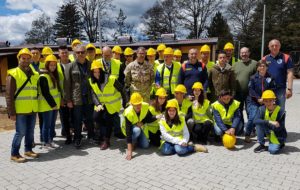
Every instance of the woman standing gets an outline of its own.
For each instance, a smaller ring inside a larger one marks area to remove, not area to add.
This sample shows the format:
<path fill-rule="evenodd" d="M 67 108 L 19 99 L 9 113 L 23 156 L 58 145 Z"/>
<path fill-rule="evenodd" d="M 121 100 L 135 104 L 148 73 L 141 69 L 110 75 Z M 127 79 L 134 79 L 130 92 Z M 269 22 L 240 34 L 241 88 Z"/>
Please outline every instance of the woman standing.
<path fill-rule="evenodd" d="M 45 69 L 41 70 L 39 80 L 39 88 L 40 92 L 38 100 L 39 106 L 39 111 L 42 115 L 43 119 L 42 128 L 43 143 L 46 148 L 56 148 L 59 146 L 53 142 L 55 127 L 55 123 L 57 116 L 57 112 L 60 106 L 61 95 L 61 91 L 59 85 L 59 81 L 57 67 L 57 58 L 53 55 L 48 55 L 45 60 Z"/>

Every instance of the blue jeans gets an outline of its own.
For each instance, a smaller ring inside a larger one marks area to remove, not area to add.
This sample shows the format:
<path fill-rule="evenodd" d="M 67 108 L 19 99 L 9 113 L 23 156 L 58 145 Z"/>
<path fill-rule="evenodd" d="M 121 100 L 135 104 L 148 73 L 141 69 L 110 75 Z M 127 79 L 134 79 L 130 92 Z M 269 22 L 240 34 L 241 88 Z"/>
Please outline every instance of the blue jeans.
<path fill-rule="evenodd" d="M 286 88 L 279 88 L 275 90 L 276 98 L 276 104 L 278 105 L 285 110 L 286 94 Z"/>
<path fill-rule="evenodd" d="M 137 143 L 140 148 L 144 148 L 144 149 L 149 147 L 149 141 L 144 133 L 142 129 L 136 126 L 133 126 L 132 131 L 132 142 L 133 144 Z"/>
<path fill-rule="evenodd" d="M 84 105 L 75 105 L 73 109 L 73 115 L 74 123 L 73 121 L 74 131 L 74 139 L 78 139 L 79 140 L 81 139 L 82 125 L 84 119 L 85 119 L 85 123 L 88 130 L 88 138 L 93 138 L 94 134 L 93 119 L 93 111 L 94 106 L 91 104 L 86 104 Z"/>
<path fill-rule="evenodd" d="M 223 129 L 220 128 L 220 127 L 215 124 L 214 125 L 214 130 L 216 135 L 221 136 L 226 132 L 221 130 Z M 237 135 L 241 134 L 241 132 L 243 128 L 243 124 L 244 123 L 240 122 L 235 130 L 235 135 Z M 228 129 L 231 127 L 228 125 L 226 125 L 227 129 Z"/>
<path fill-rule="evenodd" d="M 55 129 L 55 124 L 57 116 L 57 110 L 52 110 L 50 111 L 42 112 L 43 121 L 42 128 L 42 138 L 43 136 L 44 143 L 51 143 L 53 141 Z"/>
<path fill-rule="evenodd" d="M 192 146 L 185 146 L 177 145 L 167 142 L 166 142 L 162 145 L 161 152 L 164 155 L 172 155 L 176 153 L 181 156 L 189 153 L 195 152 L 194 147 Z"/>
<path fill-rule="evenodd" d="M 16 156 L 19 155 L 19 151 L 23 137 L 25 136 L 25 152 L 32 151 L 32 146 L 34 138 L 34 130 L 36 119 L 36 113 L 32 113 L 34 114 L 23 115 L 25 114 L 17 114 L 16 117 L 15 128 L 16 126 L 16 132 L 13 139 L 12 144 L 11 154 L 12 156 Z"/>
<path fill-rule="evenodd" d="M 256 105 L 252 104 L 248 104 L 246 108 L 247 108 L 248 121 L 246 126 L 245 129 L 245 136 L 250 136 L 251 132 L 253 131 L 254 127 L 255 126 L 253 122 L 254 120 L 259 107 Z"/>

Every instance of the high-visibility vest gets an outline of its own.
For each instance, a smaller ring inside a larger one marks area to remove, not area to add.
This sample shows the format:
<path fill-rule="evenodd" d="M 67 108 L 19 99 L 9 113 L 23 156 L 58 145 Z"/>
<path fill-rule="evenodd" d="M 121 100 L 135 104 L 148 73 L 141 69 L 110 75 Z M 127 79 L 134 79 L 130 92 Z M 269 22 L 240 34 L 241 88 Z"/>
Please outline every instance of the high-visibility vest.
<path fill-rule="evenodd" d="M 148 130 L 153 133 L 156 134 L 159 129 L 159 121 L 157 120 L 151 123 L 147 123 L 146 125 L 148 126 Z M 149 106 L 149 110 L 153 116 L 157 116 L 157 115 L 161 114 L 161 112 L 157 112 L 153 106 Z"/>
<path fill-rule="evenodd" d="M 62 67 L 60 63 L 57 63 L 57 69 L 59 81 L 60 89 L 62 92 L 63 95 L 64 93 L 63 94 L 64 87 L 64 74 L 61 67 Z"/>
<path fill-rule="evenodd" d="M 229 107 L 228 112 L 226 110 L 224 106 L 218 101 L 214 102 L 212 105 L 213 109 L 217 110 L 219 113 L 221 117 L 224 124 L 228 125 L 232 125 L 232 121 L 235 111 L 239 108 L 240 102 L 236 100 L 233 100 L 233 101 Z"/>
<path fill-rule="evenodd" d="M 40 70 L 45 68 L 45 63 L 43 62 L 39 62 L 39 68 Z M 33 63 L 30 64 L 31 70 L 32 68 L 35 72 L 35 69 L 32 64 L 35 64 Z M 36 72 L 38 72 L 37 70 Z"/>
<path fill-rule="evenodd" d="M 18 95 L 14 101 L 15 101 L 15 109 L 17 114 L 23 114 L 27 113 L 38 112 L 38 103 L 37 99 L 38 93 L 37 85 L 39 76 L 39 74 L 32 69 L 33 74 L 30 79 L 25 86 Z M 24 83 L 27 79 L 27 75 L 18 67 L 8 70 L 8 75 L 12 76 L 15 79 L 16 83 L 16 90 L 16 94 L 20 88 Z"/>
<path fill-rule="evenodd" d="M 155 95 L 157 89 L 156 88 L 155 81 L 152 85 L 152 86 L 151 90 L 150 95 Z M 155 61 L 153 65 L 154 77 L 156 74 L 157 68 L 159 65 L 160 64 Z"/>
<path fill-rule="evenodd" d="M 272 114 L 271 115 L 270 117 L 270 113 L 268 109 L 266 107 L 265 113 L 264 120 L 275 121 L 276 121 L 278 114 L 280 110 L 280 106 L 277 105 L 274 110 Z M 279 140 L 278 139 L 273 130 L 270 130 L 270 135 L 268 135 L 268 137 L 271 143 L 274 144 L 280 144 Z"/>
<path fill-rule="evenodd" d="M 111 74 L 110 72 L 110 77 L 114 77 L 114 78 L 118 79 L 120 70 L 120 66 L 121 64 L 120 60 L 114 59 L 112 57 L 110 64 L 111 64 L 110 66 Z M 100 59 L 100 63 L 105 67 L 103 63 L 102 59 Z M 110 71 L 105 71 L 108 72 Z"/>
<path fill-rule="evenodd" d="M 172 127 L 169 126 L 165 120 L 166 119 L 161 119 L 159 123 L 162 127 L 163 126 L 166 132 L 173 137 L 175 137 L 181 140 L 183 139 L 184 135 L 184 131 L 185 121 L 184 117 L 180 117 L 181 124 L 179 125 L 174 125 L 174 123 Z M 165 140 L 162 139 L 161 142 L 161 147 L 165 142 Z"/>
<path fill-rule="evenodd" d="M 157 60 L 159 59 L 155 60 L 155 63 L 158 65 L 163 64 L 164 60 Z M 163 62 L 160 62 L 161 61 Z"/>
<path fill-rule="evenodd" d="M 74 54 L 69 54 L 69 56 L 68 57 L 71 62 L 74 62 L 75 61 L 75 57 Z"/>
<path fill-rule="evenodd" d="M 162 79 L 162 84 L 159 84 L 167 90 L 165 91 L 171 91 L 172 94 L 174 94 L 174 91 L 176 86 L 178 82 L 178 78 L 181 66 L 182 65 L 178 62 L 172 61 L 173 67 L 172 76 L 170 76 L 170 70 L 164 65 L 166 64 L 161 64 L 157 67 L 157 71 L 159 72 Z M 164 73 L 162 73 L 162 70 L 164 70 Z M 171 77 L 171 80 L 168 78 Z"/>
<path fill-rule="evenodd" d="M 206 64 L 207 71 L 208 71 L 213 68 L 213 67 L 215 64 L 215 63 L 211 61 L 207 61 L 209 62 Z"/>
<path fill-rule="evenodd" d="M 134 125 L 143 120 L 146 116 L 148 112 L 149 108 L 149 104 L 145 102 L 142 102 L 142 106 L 141 111 L 138 117 L 132 105 L 125 109 L 123 114 L 125 118 L 126 118 L 130 121 L 132 125 Z M 142 127 L 142 129 L 146 137 L 149 139 L 149 136 L 147 124 Z M 124 118 L 124 122 L 122 126 L 122 131 L 125 136 L 126 134 L 126 129 L 125 120 Z"/>
<path fill-rule="evenodd" d="M 185 98 L 184 98 L 182 102 L 181 107 L 179 107 L 179 115 L 183 117 L 185 117 L 188 112 L 188 110 L 192 105 L 192 103 L 189 99 Z M 179 103 L 178 104 L 179 106 Z"/>
<path fill-rule="evenodd" d="M 59 108 L 60 105 L 61 95 L 58 89 L 58 87 L 56 84 L 55 88 L 49 74 L 44 73 L 46 74 L 41 74 L 40 77 L 45 76 L 47 80 L 49 89 L 50 90 L 50 94 L 53 98 L 54 99 L 57 106 Z M 39 86 L 39 91 L 38 104 L 39 112 L 44 112 L 54 110 L 50 106 L 46 100 L 43 96 L 41 92 L 41 90 Z"/>
<path fill-rule="evenodd" d="M 209 108 L 210 101 L 206 99 L 204 99 L 203 105 L 202 105 L 198 107 L 197 107 L 193 105 L 192 104 L 193 118 L 195 121 L 195 123 L 203 123 L 208 120 L 210 120 L 210 119 L 207 115 L 206 113 L 208 108 Z"/>
<path fill-rule="evenodd" d="M 108 78 L 108 82 L 107 83 L 103 89 L 103 91 L 100 90 L 97 84 L 98 83 L 92 83 L 92 81 L 90 77 L 89 82 L 90 84 L 92 89 L 96 95 L 97 95 L 98 99 L 103 106 L 104 104 L 106 108 L 108 112 L 108 113 L 113 114 L 120 111 L 122 106 L 121 100 L 122 100 L 120 92 L 114 87 L 115 79 L 116 78 Z"/>

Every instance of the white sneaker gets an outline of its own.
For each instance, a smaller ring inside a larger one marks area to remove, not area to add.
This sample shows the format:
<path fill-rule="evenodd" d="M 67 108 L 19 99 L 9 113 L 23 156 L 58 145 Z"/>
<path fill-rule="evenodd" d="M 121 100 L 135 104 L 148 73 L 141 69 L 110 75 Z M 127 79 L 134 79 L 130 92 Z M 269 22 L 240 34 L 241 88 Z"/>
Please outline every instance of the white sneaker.
<path fill-rule="evenodd" d="M 47 143 L 42 146 L 44 148 L 42 149 L 51 150 L 54 148 L 52 148 L 50 143 Z"/>
<path fill-rule="evenodd" d="M 51 148 L 58 148 L 59 146 L 59 145 L 53 142 L 50 143 Z"/>

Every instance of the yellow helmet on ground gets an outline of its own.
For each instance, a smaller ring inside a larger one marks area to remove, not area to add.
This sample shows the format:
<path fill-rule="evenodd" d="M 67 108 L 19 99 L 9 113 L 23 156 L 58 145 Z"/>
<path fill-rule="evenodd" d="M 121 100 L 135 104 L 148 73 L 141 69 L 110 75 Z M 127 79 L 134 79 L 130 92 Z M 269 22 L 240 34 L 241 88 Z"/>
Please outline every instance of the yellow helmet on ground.
<path fill-rule="evenodd" d="M 225 44 L 224 49 L 225 50 L 233 50 L 234 48 L 234 47 L 232 43 L 229 42 Z"/>
<path fill-rule="evenodd" d="M 53 50 L 48 46 L 46 46 L 42 49 L 42 53 L 40 54 L 45 55 L 49 55 L 53 54 Z"/>
<path fill-rule="evenodd" d="M 134 54 L 133 48 L 132 50 L 130 47 L 128 47 L 124 50 L 124 54 L 125 56 L 132 55 Z"/>
<path fill-rule="evenodd" d="M 231 149 L 235 147 L 236 139 L 237 138 L 233 135 L 229 135 L 225 133 L 222 138 L 223 143 L 224 147 L 228 148 L 226 149 Z"/>
<path fill-rule="evenodd" d="M 167 95 L 166 90 L 165 89 L 161 87 L 162 88 L 160 88 L 157 90 L 155 95 L 158 96 L 162 97 L 166 97 Z"/>
<path fill-rule="evenodd" d="M 112 50 L 112 52 L 116 52 L 117 53 L 122 54 L 123 52 L 120 46 L 114 46 Z"/>
<path fill-rule="evenodd" d="M 52 55 L 48 55 L 45 60 L 45 63 L 50 62 L 57 62 L 58 61 L 55 55 L 51 54 Z"/>
<path fill-rule="evenodd" d="M 91 65 L 91 70 L 98 69 L 103 69 L 103 64 L 99 61 L 101 60 L 94 60 Z"/>
<path fill-rule="evenodd" d="M 168 47 L 164 49 L 164 53 L 162 54 L 167 55 L 173 55 L 174 53 L 173 49 L 169 47 Z"/>
<path fill-rule="evenodd" d="M 95 51 L 96 49 L 96 47 L 91 43 L 90 43 L 86 45 L 86 48 L 87 50 L 93 48 Z"/>
<path fill-rule="evenodd" d="M 18 52 L 17 57 L 18 60 L 20 56 L 24 54 L 26 54 L 30 56 L 31 58 L 32 56 L 32 54 L 28 48 L 23 48 Z"/>
<path fill-rule="evenodd" d="M 158 45 L 157 50 L 158 51 L 164 51 L 166 49 L 166 45 L 162 43 Z"/>
<path fill-rule="evenodd" d="M 156 55 L 156 50 L 153 48 L 149 48 L 147 51 L 147 55 L 149 56 L 154 55 Z"/>
<path fill-rule="evenodd" d="M 265 90 L 262 95 L 262 99 L 276 99 L 276 97 L 275 93 L 271 90 Z"/>
<path fill-rule="evenodd" d="M 187 92 L 186 87 L 184 85 L 180 84 L 176 86 L 175 91 L 176 92 L 180 92 L 186 94 Z"/>
<path fill-rule="evenodd" d="M 200 53 L 205 52 L 210 52 L 211 51 L 209 46 L 206 44 L 202 46 L 200 50 Z"/>
<path fill-rule="evenodd" d="M 134 92 L 134 94 L 133 92 L 130 98 L 130 103 L 133 105 L 138 105 L 142 103 L 143 102 L 143 98 L 142 97 L 138 92 Z"/>
<path fill-rule="evenodd" d="M 102 50 L 100 48 L 96 48 L 96 55 L 102 55 Z"/>
<path fill-rule="evenodd" d="M 176 108 L 178 111 L 179 109 L 178 103 L 176 99 L 171 99 L 173 100 L 168 100 L 166 106 L 166 108 Z"/>
<path fill-rule="evenodd" d="M 174 56 L 182 56 L 182 54 L 181 50 L 177 49 L 174 51 Z"/>
<path fill-rule="evenodd" d="M 79 44 L 83 44 L 82 43 L 80 40 L 76 39 L 74 41 L 73 39 L 71 46 L 73 47 Z"/>
<path fill-rule="evenodd" d="M 192 89 L 196 89 L 194 88 L 199 89 L 203 90 L 203 86 L 201 82 L 195 82 L 192 87 Z"/>

